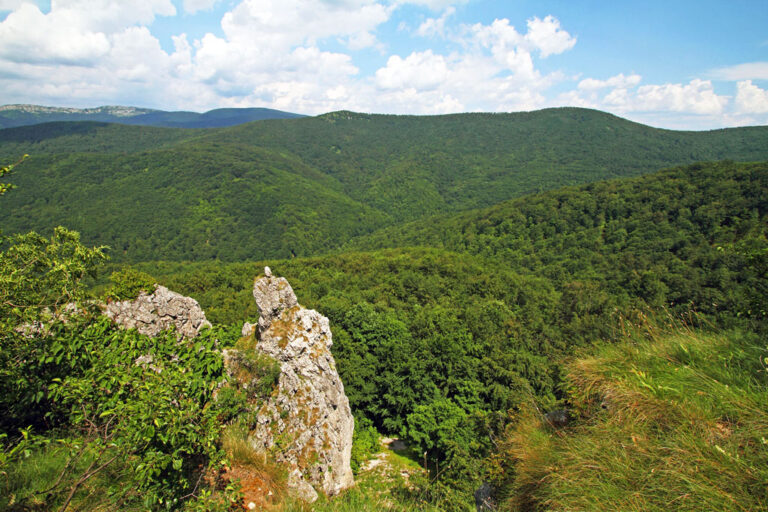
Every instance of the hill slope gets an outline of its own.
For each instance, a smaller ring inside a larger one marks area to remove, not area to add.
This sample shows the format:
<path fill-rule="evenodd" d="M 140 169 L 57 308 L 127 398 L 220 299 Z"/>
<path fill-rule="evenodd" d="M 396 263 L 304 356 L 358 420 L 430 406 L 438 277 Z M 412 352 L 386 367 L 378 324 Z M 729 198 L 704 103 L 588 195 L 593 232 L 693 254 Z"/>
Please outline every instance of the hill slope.
<path fill-rule="evenodd" d="M 632 179 L 604 181 L 578 187 L 571 187 L 508 201 L 487 209 L 471 211 L 459 215 L 427 219 L 389 228 L 351 242 L 344 247 L 350 250 L 369 250 L 389 247 L 430 246 L 492 258 L 518 270 L 524 269 L 545 276 L 562 285 L 573 279 L 587 279 L 596 283 L 596 289 L 621 296 L 638 294 L 649 304 L 657 307 L 693 304 L 703 312 L 740 311 L 724 283 L 738 274 L 726 278 L 725 265 L 715 248 L 734 242 L 747 235 L 756 236 L 763 231 L 768 213 L 768 163 L 738 164 L 729 161 L 676 168 Z M 590 292 L 585 289 L 580 292 L 586 299 Z"/>
<path fill-rule="evenodd" d="M 263 121 L 229 128 L 202 130 L 181 130 L 82 123 L 59 123 L 0 130 L 0 161 L 14 161 L 24 152 L 33 155 L 13 177 L 19 188 L 0 207 L 7 231 L 45 230 L 57 222 L 81 231 L 86 243 L 108 243 L 117 249 L 116 257 L 132 261 L 152 259 L 224 259 L 305 256 L 333 250 L 352 237 L 427 216 L 485 207 L 528 193 L 612 177 L 635 176 L 672 164 L 723 158 L 754 160 L 768 158 L 768 126 L 695 133 L 654 129 L 591 110 L 565 108 L 518 114 L 473 114 L 427 117 L 365 115 L 342 112 L 311 118 Z"/>

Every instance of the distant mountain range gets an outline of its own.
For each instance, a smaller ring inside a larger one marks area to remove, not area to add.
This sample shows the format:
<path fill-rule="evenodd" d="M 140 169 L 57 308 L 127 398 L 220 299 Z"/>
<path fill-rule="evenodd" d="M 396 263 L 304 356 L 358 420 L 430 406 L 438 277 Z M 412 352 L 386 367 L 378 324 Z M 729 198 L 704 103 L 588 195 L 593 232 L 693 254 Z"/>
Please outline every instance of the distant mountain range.
<path fill-rule="evenodd" d="M 302 115 L 265 108 L 221 108 L 202 113 L 186 111 L 166 111 L 124 106 L 105 106 L 84 109 L 18 104 L 0 106 L 0 128 L 8 128 L 60 121 L 93 121 L 134 125 L 183 128 L 208 128 L 233 126 L 249 122 L 270 119 L 287 119 L 305 117 Z"/>

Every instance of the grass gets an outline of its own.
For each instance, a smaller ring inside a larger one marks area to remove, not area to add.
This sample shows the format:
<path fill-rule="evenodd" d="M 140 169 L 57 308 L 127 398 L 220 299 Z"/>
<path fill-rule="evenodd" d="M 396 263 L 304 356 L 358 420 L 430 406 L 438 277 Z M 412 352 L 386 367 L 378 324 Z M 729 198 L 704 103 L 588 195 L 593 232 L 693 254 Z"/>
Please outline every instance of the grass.
<path fill-rule="evenodd" d="M 238 422 L 228 426 L 224 430 L 221 438 L 222 448 L 226 453 L 229 464 L 226 474 L 226 479 L 238 482 L 243 497 L 243 501 L 246 506 L 252 502 L 260 509 L 272 508 L 280 504 L 287 496 L 287 473 L 284 467 L 270 458 L 266 452 L 256 451 L 251 445 L 248 439 L 248 430 L 242 423 Z"/>
<path fill-rule="evenodd" d="M 11 512 L 59 510 L 77 479 L 81 477 L 95 456 L 93 452 L 87 449 L 68 466 L 73 453 L 57 441 L 30 451 L 29 456 L 8 465 L 0 475 L 0 510 Z M 126 479 L 127 467 L 119 460 L 79 485 L 67 510 L 102 511 L 114 509 L 114 503 L 108 495 L 110 489 L 121 485 L 120 481 Z M 121 502 L 121 510 L 143 510 L 140 504 L 140 496 L 129 494 Z M 103 459 L 109 459 L 109 453 Z"/>
<path fill-rule="evenodd" d="M 663 332 L 650 328 L 629 333 L 626 344 L 599 347 L 592 355 L 574 360 L 568 367 L 566 377 L 571 405 L 579 418 L 570 426 L 558 431 L 545 426 L 539 413 L 529 410 L 507 435 L 502 451 L 513 463 L 507 472 L 505 510 L 563 510 L 690 511 L 713 510 L 746 511 L 768 510 L 768 374 L 762 363 L 766 354 L 765 342 L 754 335 L 742 333 L 706 334 L 685 329 Z"/>
<path fill-rule="evenodd" d="M 330 498 L 321 495 L 317 502 L 309 504 L 296 500 L 287 500 L 279 510 L 283 512 L 369 512 L 381 511 L 394 512 L 438 512 L 439 509 L 427 503 L 420 491 L 420 485 L 424 482 L 406 482 L 400 473 L 399 466 L 390 467 L 386 473 L 372 471 L 359 474 L 356 478 L 356 485 L 337 496 Z"/>

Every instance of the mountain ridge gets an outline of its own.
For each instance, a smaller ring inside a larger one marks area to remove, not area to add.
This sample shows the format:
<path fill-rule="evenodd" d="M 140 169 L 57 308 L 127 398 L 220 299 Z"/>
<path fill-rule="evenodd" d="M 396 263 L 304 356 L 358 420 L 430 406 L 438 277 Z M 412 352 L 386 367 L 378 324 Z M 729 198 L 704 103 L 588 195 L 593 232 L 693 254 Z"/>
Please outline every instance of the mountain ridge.
<path fill-rule="evenodd" d="M 25 104 L 0 105 L 0 128 L 9 128 L 39 124 L 56 121 L 95 121 L 147 126 L 186 128 L 204 128 L 230 126 L 268 119 L 283 119 L 303 117 L 303 115 L 266 108 L 220 108 L 201 113 L 189 111 L 168 111 L 130 106 L 121 106 L 109 105 L 89 108 L 57 107 Z"/>

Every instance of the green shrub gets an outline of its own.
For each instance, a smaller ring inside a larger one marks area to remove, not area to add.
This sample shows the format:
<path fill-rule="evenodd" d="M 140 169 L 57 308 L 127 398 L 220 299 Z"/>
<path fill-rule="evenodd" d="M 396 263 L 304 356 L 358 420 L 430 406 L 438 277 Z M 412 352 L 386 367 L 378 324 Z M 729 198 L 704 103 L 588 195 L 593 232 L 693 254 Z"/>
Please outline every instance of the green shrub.
<path fill-rule="evenodd" d="M 112 284 L 105 294 L 105 298 L 115 301 L 132 300 L 136 298 L 143 291 L 147 293 L 154 292 L 157 282 L 153 277 L 146 273 L 130 267 L 126 267 L 118 271 L 112 273 L 110 277 Z"/>

